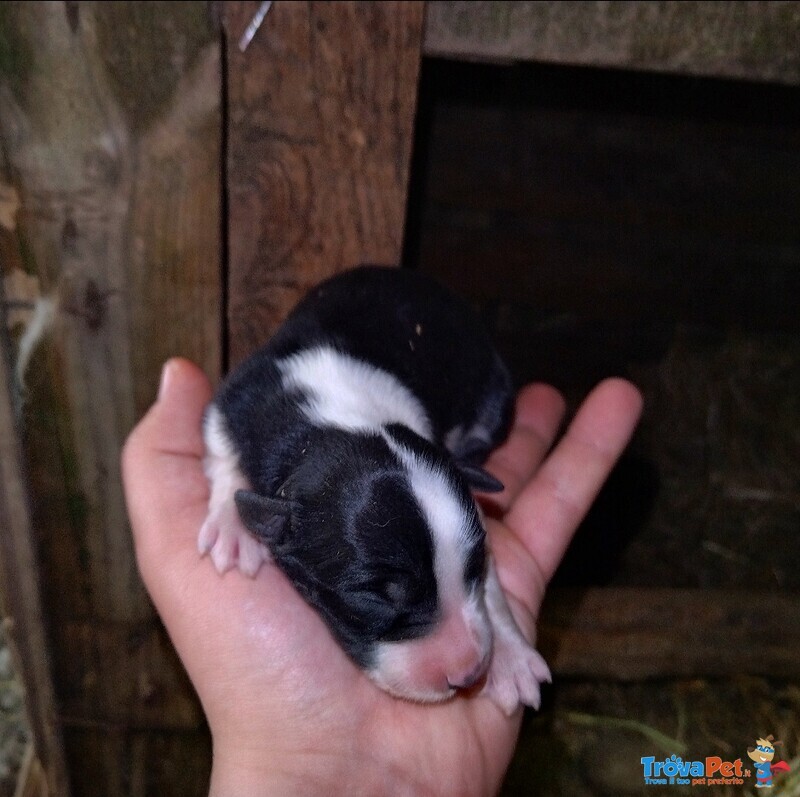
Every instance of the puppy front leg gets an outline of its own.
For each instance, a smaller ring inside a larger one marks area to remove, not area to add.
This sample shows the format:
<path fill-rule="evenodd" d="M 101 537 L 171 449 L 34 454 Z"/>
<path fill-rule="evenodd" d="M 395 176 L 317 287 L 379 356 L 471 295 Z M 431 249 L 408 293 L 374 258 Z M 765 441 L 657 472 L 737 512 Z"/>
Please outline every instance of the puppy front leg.
<path fill-rule="evenodd" d="M 500 583 L 493 560 L 489 558 L 485 588 L 485 600 L 488 617 L 493 629 L 494 643 L 492 658 L 487 675 L 486 684 L 482 693 L 491 699 L 508 715 L 513 714 L 520 702 L 538 709 L 540 704 L 540 684 L 551 681 L 550 671 L 543 658 L 525 638 L 515 622 Z"/>
<path fill-rule="evenodd" d="M 240 519 L 234 498 L 236 491 L 240 489 L 250 489 L 250 485 L 239 469 L 233 445 L 225 433 L 220 412 L 212 405 L 208 410 L 203 429 L 206 451 L 203 466 L 210 485 L 209 512 L 199 532 L 198 547 L 201 555 L 209 554 L 219 574 L 237 566 L 243 574 L 252 577 L 256 575 L 262 563 L 272 559 L 268 548 L 252 536 Z"/>

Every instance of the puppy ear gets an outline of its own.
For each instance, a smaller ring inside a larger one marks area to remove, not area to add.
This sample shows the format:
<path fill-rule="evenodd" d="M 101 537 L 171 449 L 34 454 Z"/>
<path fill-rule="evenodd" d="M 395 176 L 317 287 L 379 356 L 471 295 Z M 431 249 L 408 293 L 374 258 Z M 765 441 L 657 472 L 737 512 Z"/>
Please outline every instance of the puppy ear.
<path fill-rule="evenodd" d="M 284 527 L 291 513 L 293 506 L 291 501 L 265 497 L 255 492 L 247 490 L 237 490 L 234 496 L 235 502 L 241 519 L 250 532 L 269 546 L 280 543 Z"/>
<path fill-rule="evenodd" d="M 456 463 L 459 470 L 470 488 L 479 492 L 490 493 L 497 493 L 501 492 L 505 489 L 503 484 L 485 470 L 479 466 L 465 462 L 461 461 Z"/>

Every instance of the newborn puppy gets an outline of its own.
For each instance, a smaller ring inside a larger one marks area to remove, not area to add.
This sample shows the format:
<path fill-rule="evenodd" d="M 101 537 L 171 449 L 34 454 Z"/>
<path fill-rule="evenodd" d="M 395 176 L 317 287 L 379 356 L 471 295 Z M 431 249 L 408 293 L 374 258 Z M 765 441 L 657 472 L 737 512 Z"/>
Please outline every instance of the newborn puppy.
<path fill-rule="evenodd" d="M 509 714 L 521 703 L 539 707 L 539 683 L 551 677 L 543 658 L 524 640 L 511 615 L 487 549 L 482 517 L 469 491 L 498 492 L 504 487 L 480 467 L 492 448 L 506 437 L 514 406 L 509 374 L 470 309 L 436 283 L 416 273 L 398 269 L 366 267 L 341 274 L 319 285 L 299 304 L 269 343 L 233 371 L 210 404 L 204 421 L 205 467 L 211 486 L 209 513 L 199 535 L 199 551 L 209 553 L 219 573 L 235 567 L 253 576 L 263 562 L 274 561 L 326 623 L 343 649 L 380 687 L 395 695 L 418 701 L 441 701 L 485 679 L 484 692 Z"/>

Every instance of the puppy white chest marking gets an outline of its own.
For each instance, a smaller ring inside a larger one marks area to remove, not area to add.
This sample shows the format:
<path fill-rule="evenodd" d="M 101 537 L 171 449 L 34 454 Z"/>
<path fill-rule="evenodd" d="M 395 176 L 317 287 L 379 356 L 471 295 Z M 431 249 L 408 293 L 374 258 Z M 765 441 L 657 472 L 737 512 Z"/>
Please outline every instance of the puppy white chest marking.
<path fill-rule="evenodd" d="M 386 424 L 401 423 L 426 439 L 432 439 L 431 423 L 421 402 L 397 378 L 385 371 L 327 346 L 318 346 L 287 357 L 277 363 L 283 378 L 283 385 L 286 390 L 300 389 L 308 396 L 308 402 L 304 409 L 309 419 L 317 425 L 327 425 L 353 431 L 361 430 L 378 431 Z"/>

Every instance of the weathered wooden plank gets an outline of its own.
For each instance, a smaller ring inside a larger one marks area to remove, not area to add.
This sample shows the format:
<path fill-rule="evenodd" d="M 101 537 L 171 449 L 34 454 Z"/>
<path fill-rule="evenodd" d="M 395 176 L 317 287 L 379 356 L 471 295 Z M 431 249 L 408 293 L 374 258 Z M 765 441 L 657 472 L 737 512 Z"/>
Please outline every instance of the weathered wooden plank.
<path fill-rule="evenodd" d="M 137 795 L 173 797 L 200 797 L 207 795 L 211 756 L 210 737 L 201 737 L 195 732 L 166 731 L 158 729 L 148 729 L 136 731 L 100 725 L 86 726 L 72 730 L 68 736 L 67 751 L 70 759 L 86 759 L 88 768 L 95 768 L 103 772 L 104 780 L 99 789 L 86 794 L 105 795 L 114 791 Z"/>
<path fill-rule="evenodd" d="M 230 356 L 233 364 L 266 339 L 308 288 L 332 273 L 365 262 L 397 264 L 400 259 L 420 55 L 423 3 L 414 2 L 275 3 L 246 52 L 239 51 L 238 42 L 254 11 L 252 2 L 225 3 L 229 116 L 228 160 L 229 230 L 229 302 Z"/>
<path fill-rule="evenodd" d="M 587 590 L 554 589 L 547 596 L 539 621 L 539 645 L 556 676 L 596 678 L 631 681 L 665 677 L 724 676 L 746 674 L 792 679 L 800 678 L 800 595 L 697 589 L 592 588 Z"/>
<path fill-rule="evenodd" d="M 60 717 L 91 719 L 120 730 L 114 735 L 64 728 L 73 794 L 144 795 L 134 770 L 154 763 L 128 754 L 126 741 L 130 726 L 189 727 L 197 739 L 205 738 L 196 701 L 156 619 L 136 570 L 118 470 L 119 452 L 129 429 L 153 398 L 162 361 L 175 353 L 193 358 L 215 379 L 220 371 L 221 331 L 220 195 L 221 81 L 219 37 L 202 2 L 81 4 L 47 3 L 4 3 L 0 9 L 3 53 L 0 63 L 0 130 L 10 181 L 20 196 L 18 269 L 27 274 L 34 296 L 52 302 L 50 320 L 26 370 L 20 405 L 35 529 L 33 544 L 39 551 L 45 612 L 57 632 L 50 635 Z M 179 794 L 176 782 L 165 780 L 148 793 Z M 124 639 L 127 656 L 111 650 L 113 639 Z M 31 312 L 14 329 L 16 341 Z M 205 785 L 200 781 L 188 786 L 199 794 Z M 154 676 L 154 662 L 164 669 Z"/>
<path fill-rule="evenodd" d="M 425 54 L 440 57 L 498 61 L 532 60 L 606 67 L 616 67 L 794 83 L 800 82 L 800 8 L 795 2 L 658 2 L 480 2 L 452 0 L 434 0 L 428 3 L 424 44 Z"/>
<path fill-rule="evenodd" d="M 95 621 L 73 621 L 61 623 L 54 631 L 55 648 L 69 651 L 73 655 L 59 667 L 59 681 L 62 685 L 59 718 L 65 727 L 104 727 L 118 730 L 156 728 L 185 731 L 198 728 L 204 721 L 193 691 L 172 647 L 159 627 L 150 622 L 143 622 L 138 628 L 129 623 L 99 623 Z M 116 705 L 108 706 L 103 699 L 104 681 L 116 682 Z"/>

